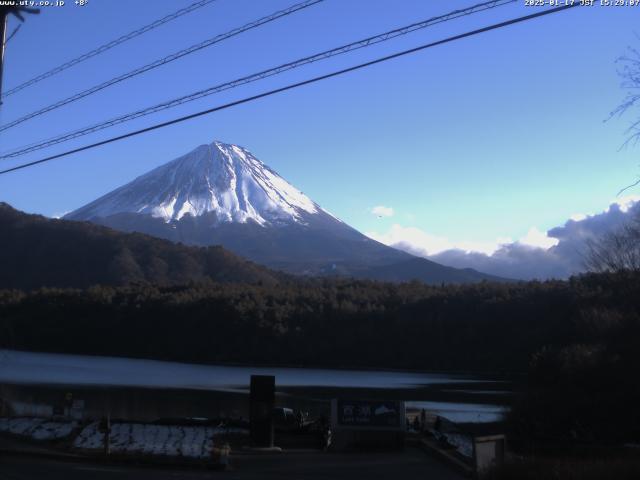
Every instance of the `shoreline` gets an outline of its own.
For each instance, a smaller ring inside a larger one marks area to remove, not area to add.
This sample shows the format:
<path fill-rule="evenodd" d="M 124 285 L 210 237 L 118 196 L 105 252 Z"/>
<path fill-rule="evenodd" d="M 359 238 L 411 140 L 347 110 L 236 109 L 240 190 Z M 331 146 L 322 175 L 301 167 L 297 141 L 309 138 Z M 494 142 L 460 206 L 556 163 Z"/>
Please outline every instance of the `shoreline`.
<path fill-rule="evenodd" d="M 178 360 L 160 356 L 148 357 L 143 356 L 135 357 L 113 354 L 108 355 L 92 353 L 74 353 L 54 351 L 0 348 L 0 367 L 2 362 L 2 356 L 4 352 L 10 352 L 81 357 L 85 356 L 95 358 L 123 360 L 132 360 L 170 363 L 184 365 L 218 367 L 259 368 L 271 368 L 321 370 L 350 371 L 421 374 L 430 375 L 439 375 L 485 377 L 515 381 L 515 379 L 525 380 L 527 371 L 485 371 L 463 370 L 436 370 L 372 366 L 350 365 L 313 364 L 263 363 L 259 365 L 250 363 L 230 362 L 205 363 L 192 361 Z"/>

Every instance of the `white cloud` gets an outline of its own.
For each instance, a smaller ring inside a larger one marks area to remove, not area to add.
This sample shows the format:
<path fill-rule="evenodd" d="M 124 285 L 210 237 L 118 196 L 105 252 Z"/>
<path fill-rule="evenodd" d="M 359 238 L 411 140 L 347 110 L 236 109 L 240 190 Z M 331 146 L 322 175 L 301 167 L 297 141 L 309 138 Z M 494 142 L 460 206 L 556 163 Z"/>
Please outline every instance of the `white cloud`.
<path fill-rule="evenodd" d="M 574 215 L 562 225 L 544 232 L 533 226 L 525 235 L 516 241 L 510 238 L 498 238 L 493 242 L 452 241 L 446 237 L 432 234 L 415 227 L 405 227 L 399 224 L 392 225 L 390 229 L 383 233 L 369 232 L 366 235 L 380 242 L 418 256 L 427 257 L 439 263 L 458 268 L 472 268 L 502 277 L 523 279 L 566 278 L 571 275 L 584 271 L 584 255 L 586 251 L 586 242 L 618 229 L 634 215 L 640 215 L 640 197 L 634 196 L 615 200 L 606 210 L 598 214 L 586 215 Z"/>
<path fill-rule="evenodd" d="M 569 219 L 575 222 L 579 222 L 602 214 L 611 212 L 611 208 L 616 209 L 626 214 L 637 202 L 640 202 L 640 195 L 629 195 L 627 196 L 621 197 L 611 200 L 608 207 L 597 214 L 589 213 L 590 214 L 577 213 L 570 216 Z"/>
<path fill-rule="evenodd" d="M 72 211 L 70 210 L 66 210 L 68 211 L 64 211 L 61 213 L 57 213 L 57 212 L 52 215 L 52 218 L 56 219 L 60 219 Z"/>
<path fill-rule="evenodd" d="M 588 215 L 580 213 L 578 213 L 570 216 L 569 218 L 575 222 L 579 222 L 588 218 Z"/>
<path fill-rule="evenodd" d="M 386 233 L 368 232 L 364 233 L 369 237 L 384 244 L 398 248 L 420 256 L 425 256 L 434 255 L 447 250 L 453 249 L 462 250 L 468 252 L 474 251 L 490 254 L 499 248 L 502 242 L 508 242 L 512 239 L 498 239 L 494 242 L 475 242 L 471 241 L 453 242 L 447 238 L 431 234 L 416 227 L 405 227 L 395 223 Z"/>
<path fill-rule="evenodd" d="M 543 232 L 535 227 L 531 227 L 526 235 L 519 240 L 521 244 L 539 248 L 546 250 L 558 244 L 560 240 L 548 236 L 547 232 Z"/>
<path fill-rule="evenodd" d="M 389 246 L 396 246 L 401 249 L 406 250 L 410 250 L 414 253 L 422 256 L 426 256 L 432 254 L 451 248 L 450 244 L 446 238 L 434 236 L 416 227 L 404 227 L 398 224 L 393 224 L 389 230 L 385 233 L 368 232 L 364 233 L 371 238 Z"/>
<path fill-rule="evenodd" d="M 376 206 L 371 209 L 371 213 L 379 217 L 391 217 L 394 215 L 394 211 L 392 207 L 388 207 L 380 205 Z"/>
<path fill-rule="evenodd" d="M 636 202 L 640 201 L 640 196 L 636 195 L 630 195 L 619 198 L 611 202 L 617 204 L 622 212 L 626 213 Z"/>

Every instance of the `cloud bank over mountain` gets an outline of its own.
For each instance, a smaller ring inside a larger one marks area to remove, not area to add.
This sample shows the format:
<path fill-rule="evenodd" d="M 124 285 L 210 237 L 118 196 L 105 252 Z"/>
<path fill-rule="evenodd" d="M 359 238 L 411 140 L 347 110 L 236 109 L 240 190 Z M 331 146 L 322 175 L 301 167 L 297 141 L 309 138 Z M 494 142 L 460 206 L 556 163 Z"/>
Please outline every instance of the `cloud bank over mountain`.
<path fill-rule="evenodd" d="M 613 202 L 604 212 L 591 215 L 578 214 L 573 216 L 563 225 L 544 232 L 532 227 L 524 237 L 515 241 L 509 238 L 499 239 L 494 243 L 460 242 L 450 242 L 447 238 L 435 236 L 415 227 L 404 227 L 398 224 L 393 225 L 386 233 L 380 234 L 370 232 L 366 234 L 376 240 L 412 254 L 426 258 L 448 266 L 459 268 L 472 268 L 494 275 L 511 278 L 530 279 L 565 278 L 584 271 L 583 263 L 587 248 L 587 241 L 616 230 L 634 215 L 640 215 L 640 197 L 634 196 Z"/>

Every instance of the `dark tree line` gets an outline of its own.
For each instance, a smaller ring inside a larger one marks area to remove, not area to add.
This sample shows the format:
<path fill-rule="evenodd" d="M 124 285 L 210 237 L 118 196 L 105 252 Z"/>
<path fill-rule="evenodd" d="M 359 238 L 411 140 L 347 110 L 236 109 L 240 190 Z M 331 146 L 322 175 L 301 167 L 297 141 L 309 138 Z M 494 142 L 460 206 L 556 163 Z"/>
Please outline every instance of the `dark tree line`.
<path fill-rule="evenodd" d="M 85 290 L 43 289 L 27 293 L 13 290 L 0 292 L 0 323 L 13 333 L 10 347 L 19 349 L 158 358 L 185 361 L 389 367 L 442 370 L 526 371 L 534 355 L 576 344 L 597 345 L 609 338 L 600 334 L 637 321 L 640 304 L 640 275 L 628 273 L 592 275 L 561 281 L 432 287 L 417 282 L 397 285 L 366 281 L 334 280 L 302 280 L 271 285 L 250 285 L 207 283 L 164 287 L 145 285 L 122 287 L 95 286 Z"/>

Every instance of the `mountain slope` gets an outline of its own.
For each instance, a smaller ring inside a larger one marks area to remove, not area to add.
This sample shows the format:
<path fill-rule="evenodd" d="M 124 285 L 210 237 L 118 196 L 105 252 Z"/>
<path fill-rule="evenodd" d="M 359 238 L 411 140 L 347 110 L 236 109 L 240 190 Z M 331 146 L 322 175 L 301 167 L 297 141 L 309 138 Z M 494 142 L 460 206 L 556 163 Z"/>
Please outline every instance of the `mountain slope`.
<path fill-rule="evenodd" d="M 5 203 L 0 203 L 0 288 L 34 289 L 44 286 L 53 287 L 85 287 L 97 284 L 122 285 L 132 283 L 148 282 L 158 284 L 183 284 L 192 281 L 212 280 L 225 282 L 266 283 L 272 284 L 279 282 L 279 274 L 269 271 L 265 268 L 246 261 L 220 247 L 197 248 L 181 245 L 140 234 L 126 234 L 88 223 L 49 219 L 36 215 L 30 215 L 17 211 Z"/>
<path fill-rule="evenodd" d="M 268 225 L 292 223 L 304 223 L 305 215 L 329 215 L 324 210 L 244 149 L 237 146 L 215 142 L 209 145 L 201 145 L 188 154 L 144 174 L 128 184 L 69 214 L 68 219 L 83 219 L 109 216 L 120 213 L 148 214 L 155 218 L 162 218 L 165 222 L 181 220 L 186 214 L 196 217 L 209 213 L 213 223 L 235 222 L 240 223 L 254 222 L 260 225 Z"/>
<path fill-rule="evenodd" d="M 72 220 L 86 220 L 128 232 L 142 232 L 184 244 L 204 246 L 219 244 L 239 255 L 267 266 L 295 274 L 328 275 L 336 274 L 397 281 L 418 279 L 431 283 L 476 281 L 496 278 L 478 272 L 445 267 L 386 246 L 367 237 L 332 215 L 281 177 L 244 148 L 215 141 L 209 145 L 201 145 L 189 153 L 157 168 L 69 214 L 64 218 Z"/>
<path fill-rule="evenodd" d="M 423 258 L 414 257 L 414 258 L 397 263 L 366 268 L 361 271 L 355 269 L 352 273 L 353 277 L 370 279 L 390 282 L 401 282 L 409 279 L 422 281 L 429 284 L 452 283 L 452 273 L 450 267 L 439 264 Z M 513 281 L 502 277 L 488 275 L 469 268 L 456 269 L 455 276 L 455 283 L 472 283 L 484 280 L 498 282 Z"/>

